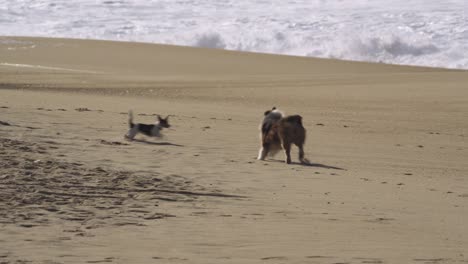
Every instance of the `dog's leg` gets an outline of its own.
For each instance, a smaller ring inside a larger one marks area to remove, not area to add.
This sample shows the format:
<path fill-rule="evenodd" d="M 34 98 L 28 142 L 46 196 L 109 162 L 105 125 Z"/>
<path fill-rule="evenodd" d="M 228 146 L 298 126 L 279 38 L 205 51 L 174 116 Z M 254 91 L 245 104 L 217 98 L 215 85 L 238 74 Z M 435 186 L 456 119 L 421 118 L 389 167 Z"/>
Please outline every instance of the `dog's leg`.
<path fill-rule="evenodd" d="M 304 152 L 303 145 L 301 144 L 296 144 L 299 149 L 299 159 L 301 163 L 307 163 L 307 161 L 304 156 Z"/>
<path fill-rule="evenodd" d="M 267 144 L 263 144 L 262 148 L 259 150 L 259 154 L 257 159 L 260 160 L 264 160 L 266 157 L 269 151 L 269 145 Z"/>
<path fill-rule="evenodd" d="M 290 153 L 291 147 L 291 143 L 287 142 L 283 142 L 282 145 L 283 148 L 285 152 L 286 158 L 286 163 L 289 164 L 291 163 L 291 158 Z"/>
<path fill-rule="evenodd" d="M 257 159 L 259 160 L 263 160 L 265 157 L 264 153 L 262 152 L 264 152 L 264 148 L 262 146 L 259 151 Z"/>
<path fill-rule="evenodd" d="M 133 140 L 136 135 L 138 132 L 138 125 L 136 125 L 132 127 L 125 136 L 126 139 Z"/>

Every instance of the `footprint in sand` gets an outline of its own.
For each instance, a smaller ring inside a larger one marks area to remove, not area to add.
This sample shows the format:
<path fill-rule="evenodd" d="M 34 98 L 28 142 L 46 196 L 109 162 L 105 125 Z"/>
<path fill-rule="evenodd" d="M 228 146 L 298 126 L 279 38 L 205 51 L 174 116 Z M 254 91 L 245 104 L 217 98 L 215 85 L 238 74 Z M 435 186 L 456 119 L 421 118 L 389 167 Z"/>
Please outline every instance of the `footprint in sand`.
<path fill-rule="evenodd" d="M 100 142 L 101 144 L 108 145 L 129 145 L 129 144 L 116 141 L 109 141 L 101 139 Z"/>
<path fill-rule="evenodd" d="M 260 259 L 262 260 L 287 260 L 287 258 L 283 256 L 273 256 L 271 257 L 266 257 Z"/>
<path fill-rule="evenodd" d="M 114 257 L 110 257 L 106 258 L 102 260 L 92 260 L 86 262 L 88 263 L 108 263 L 113 261 L 114 259 Z"/>
<path fill-rule="evenodd" d="M 450 260 L 451 259 L 441 258 L 418 258 L 416 259 L 412 259 L 415 261 L 419 262 L 432 263 L 445 262 Z"/>
<path fill-rule="evenodd" d="M 371 264 L 375 264 L 384 263 L 381 259 L 377 258 L 369 258 L 361 257 L 357 257 L 352 259 L 360 260 L 362 262 L 360 263 L 366 264 L 364 263 Z"/>
<path fill-rule="evenodd" d="M 171 257 L 172 258 L 168 258 L 168 260 L 173 261 L 185 261 L 189 260 L 185 258 Z"/>
<path fill-rule="evenodd" d="M 36 110 L 49 111 L 54 111 L 51 109 L 45 108 L 39 107 L 41 108 L 36 108 Z"/>
<path fill-rule="evenodd" d="M 232 217 L 232 215 L 226 214 L 222 214 L 218 216 L 222 217 Z"/>
<path fill-rule="evenodd" d="M 76 108 L 75 111 L 82 112 L 91 111 L 91 110 L 87 108 L 82 107 L 80 108 Z"/>
<path fill-rule="evenodd" d="M 310 256 L 306 256 L 306 258 L 313 259 L 323 259 L 328 258 L 332 258 L 334 257 L 326 256 L 317 255 L 314 255 Z"/>
<path fill-rule="evenodd" d="M 388 223 L 390 221 L 396 220 L 393 218 L 387 218 L 383 217 L 379 217 L 374 219 L 368 220 L 363 220 L 367 222 L 378 223 Z"/>

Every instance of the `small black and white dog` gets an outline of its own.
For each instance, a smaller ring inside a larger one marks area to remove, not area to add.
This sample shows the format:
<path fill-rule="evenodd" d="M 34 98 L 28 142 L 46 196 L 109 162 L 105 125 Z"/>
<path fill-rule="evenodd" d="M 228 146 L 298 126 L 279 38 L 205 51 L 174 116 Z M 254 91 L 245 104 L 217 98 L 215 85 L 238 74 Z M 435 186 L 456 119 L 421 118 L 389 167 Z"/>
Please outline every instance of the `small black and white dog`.
<path fill-rule="evenodd" d="M 135 124 L 133 122 L 133 113 L 130 109 L 129 114 L 129 125 L 130 129 L 126 135 L 125 134 L 125 138 L 129 140 L 133 140 L 135 136 L 139 133 L 143 134 L 150 137 L 160 137 L 162 136 L 161 131 L 163 128 L 169 128 L 170 126 L 168 120 L 169 116 L 165 117 L 167 118 L 162 118 L 158 115 L 157 114 L 158 119 L 156 123 L 154 124 L 143 124 L 139 123 Z"/>

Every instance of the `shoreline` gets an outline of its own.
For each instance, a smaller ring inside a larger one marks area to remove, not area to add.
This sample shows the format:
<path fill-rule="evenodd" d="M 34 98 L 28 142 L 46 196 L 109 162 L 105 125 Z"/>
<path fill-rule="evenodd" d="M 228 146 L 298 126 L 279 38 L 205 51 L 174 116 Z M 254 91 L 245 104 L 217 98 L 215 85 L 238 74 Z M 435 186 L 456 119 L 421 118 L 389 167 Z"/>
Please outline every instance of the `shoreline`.
<path fill-rule="evenodd" d="M 173 44 L 169 44 L 146 42 L 119 40 L 95 39 L 72 38 L 62 37 L 50 37 L 28 36 L 6 36 L 0 35 L 0 40 L 5 39 L 11 43 L 12 40 L 28 41 L 37 40 L 58 42 L 62 41 L 93 42 L 98 42 L 111 44 L 113 43 L 118 44 L 118 43 L 127 45 L 144 46 L 158 46 L 162 48 L 189 49 L 193 50 L 210 51 L 232 54 L 243 54 L 255 56 L 263 56 L 283 58 L 289 58 L 301 60 L 315 60 L 319 62 L 340 62 L 346 64 L 381 65 L 396 67 L 401 67 L 416 68 L 428 70 L 443 71 L 468 71 L 468 69 L 449 68 L 413 65 L 397 64 L 378 62 L 353 60 L 319 57 L 293 55 L 247 51 L 198 47 L 192 46 L 186 46 Z M 0 43 L 1 45 L 10 44 L 8 43 Z"/>
<path fill-rule="evenodd" d="M 284 54 L 274 53 L 260 52 L 250 51 L 244 51 L 227 49 L 209 48 L 192 46 L 188 46 L 173 44 L 168 44 L 152 42 L 146 42 L 123 40 L 98 39 L 88 38 L 53 37 L 37 36 L 6 35 L 0 35 L 0 40 L 3 39 L 11 40 L 16 39 L 45 39 L 43 40 L 52 39 L 59 40 L 82 41 L 93 41 L 115 43 L 132 43 L 138 45 L 155 45 L 163 47 L 188 48 L 190 49 L 213 50 L 224 51 L 226 52 L 251 54 L 271 56 L 288 57 L 303 59 L 308 59 L 330 61 L 335 61 L 347 63 L 361 63 L 375 65 L 384 65 L 402 67 L 407 67 L 427 69 L 454 71 L 468 71 L 468 69 L 458 68 L 453 68 L 430 66 L 417 65 L 388 63 L 358 60 L 339 59 L 330 57 L 321 57 L 305 56 Z"/>

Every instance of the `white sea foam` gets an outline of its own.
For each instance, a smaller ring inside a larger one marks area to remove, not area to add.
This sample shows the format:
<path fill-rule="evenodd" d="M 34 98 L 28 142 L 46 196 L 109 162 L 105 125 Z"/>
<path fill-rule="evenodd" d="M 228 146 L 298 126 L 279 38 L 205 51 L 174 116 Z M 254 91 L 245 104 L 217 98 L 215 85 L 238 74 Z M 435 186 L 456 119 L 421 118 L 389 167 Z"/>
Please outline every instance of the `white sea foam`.
<path fill-rule="evenodd" d="M 468 0 L 462 0 L 355 0 L 186 0 L 79 0 L 75 1 L 61 0 L 2 0 L 0 4 L 0 35 L 43 36 L 85 38 L 149 42 L 226 49 L 305 56 L 324 57 L 403 64 L 468 69 Z"/>

